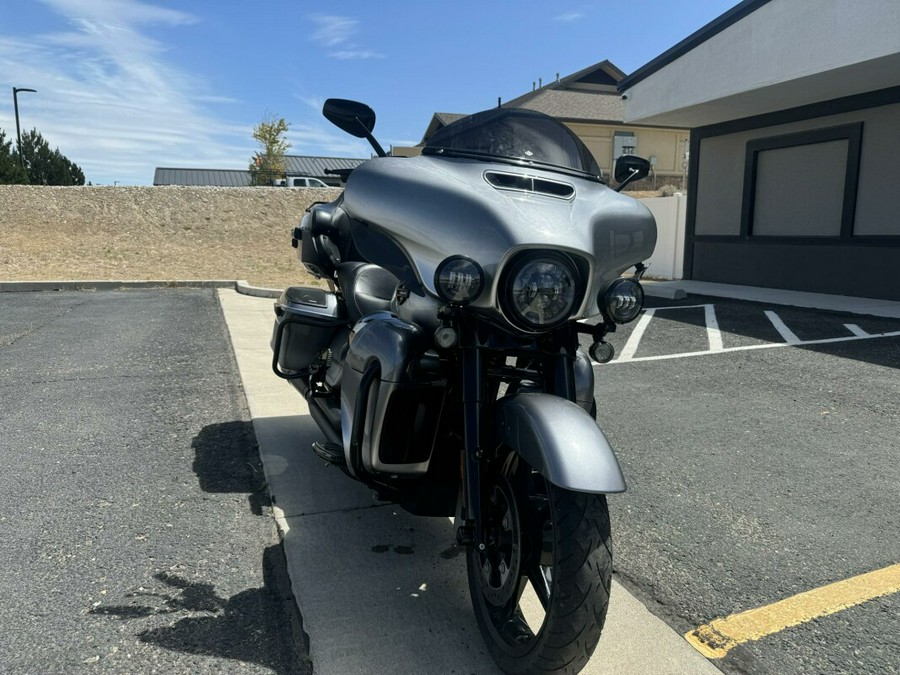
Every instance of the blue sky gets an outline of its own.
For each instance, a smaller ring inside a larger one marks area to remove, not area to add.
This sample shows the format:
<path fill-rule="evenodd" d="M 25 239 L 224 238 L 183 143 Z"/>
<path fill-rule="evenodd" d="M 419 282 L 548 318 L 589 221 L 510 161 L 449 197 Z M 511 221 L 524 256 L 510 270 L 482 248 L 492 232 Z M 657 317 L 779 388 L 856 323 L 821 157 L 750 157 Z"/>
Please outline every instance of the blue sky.
<path fill-rule="evenodd" d="M 376 135 L 384 146 L 418 143 L 434 111 L 473 113 L 530 91 L 534 80 L 552 81 L 607 58 L 628 74 L 733 6 L 738 0 L 616 1 L 457 0 L 453 2 L 389 0 L 315 2 L 275 0 L 0 0 L 0 128 L 15 137 L 12 86 L 37 89 L 38 93 L 19 93 L 22 129 L 38 128 L 51 144 L 82 167 L 94 184 L 151 184 L 155 166 L 245 169 L 253 152 L 252 127 L 266 116 L 284 117 L 290 124 L 291 154 L 368 157 L 369 145 L 340 132 L 321 117 L 321 103 L 330 96 L 367 101 L 378 112 Z"/>

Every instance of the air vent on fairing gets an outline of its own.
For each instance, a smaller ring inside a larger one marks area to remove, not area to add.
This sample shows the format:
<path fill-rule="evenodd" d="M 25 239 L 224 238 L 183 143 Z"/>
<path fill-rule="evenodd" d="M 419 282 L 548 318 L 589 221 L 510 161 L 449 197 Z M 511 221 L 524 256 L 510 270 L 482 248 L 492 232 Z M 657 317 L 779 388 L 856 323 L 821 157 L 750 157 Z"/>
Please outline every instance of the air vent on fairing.
<path fill-rule="evenodd" d="M 566 183 L 522 174 L 488 171 L 483 174 L 486 181 L 497 189 L 536 193 L 564 199 L 572 198 L 576 192 L 573 185 Z"/>

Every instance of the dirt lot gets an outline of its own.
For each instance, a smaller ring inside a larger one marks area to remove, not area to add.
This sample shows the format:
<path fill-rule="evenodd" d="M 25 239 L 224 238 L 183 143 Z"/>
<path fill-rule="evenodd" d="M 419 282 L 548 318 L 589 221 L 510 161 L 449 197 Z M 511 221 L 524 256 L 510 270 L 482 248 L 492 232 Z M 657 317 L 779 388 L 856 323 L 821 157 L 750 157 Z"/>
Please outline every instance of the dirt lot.
<path fill-rule="evenodd" d="M 81 280 L 174 280 L 245 279 L 253 285 L 273 288 L 317 283 L 298 263 L 295 250 L 290 246 L 290 229 L 299 222 L 305 209 L 314 201 L 331 201 L 339 195 L 339 189 L 178 187 L 61 187 L 0 185 L 0 281 Z M 653 192 L 629 192 L 632 197 L 658 196 Z"/>
<path fill-rule="evenodd" d="M 332 200 L 340 193 L 338 189 L 171 187 L 57 187 L 0 185 L 0 280 L 11 281 L 29 280 L 214 279 L 245 279 L 253 285 L 275 287 L 308 283 L 313 280 L 301 268 L 290 242 L 290 228 L 297 224 L 307 206 L 315 200 Z"/>

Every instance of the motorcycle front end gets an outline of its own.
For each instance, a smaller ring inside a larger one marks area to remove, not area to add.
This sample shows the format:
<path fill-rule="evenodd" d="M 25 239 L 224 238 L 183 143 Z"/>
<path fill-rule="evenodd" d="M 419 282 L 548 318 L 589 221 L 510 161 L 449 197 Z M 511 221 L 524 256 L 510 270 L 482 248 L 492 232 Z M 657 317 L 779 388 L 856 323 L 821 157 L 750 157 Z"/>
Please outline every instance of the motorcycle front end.
<path fill-rule="evenodd" d="M 331 289 L 289 289 L 277 304 L 272 367 L 304 395 L 325 438 L 315 452 L 413 514 L 457 517 L 457 542 L 466 548 L 467 580 L 477 624 L 493 659 L 506 673 L 578 673 L 597 646 L 607 612 L 612 570 L 610 523 L 606 495 L 625 491 L 625 480 L 611 446 L 595 419 L 593 363 L 579 341 L 584 334 L 592 336 L 591 356 L 602 362 L 612 355 L 604 336 L 639 315 L 644 300 L 639 280 L 656 240 L 655 222 L 644 206 L 605 187 L 590 153 L 568 129 L 554 119 L 531 111 L 499 110 L 472 115 L 437 132 L 419 158 L 376 158 L 354 169 L 338 201 L 313 206 L 293 235 L 306 269 L 329 282 Z M 329 99 L 325 115 L 342 129 L 373 142 L 374 113 L 361 103 Z M 631 157 L 616 175 L 622 182 L 639 178 L 647 167 Z M 620 276 L 631 265 L 638 270 L 632 277 Z"/>
<path fill-rule="evenodd" d="M 606 495 L 625 491 L 625 481 L 612 448 L 595 420 L 593 365 L 579 346 L 580 333 L 600 333 L 603 329 L 566 321 L 551 331 L 528 335 L 505 335 L 490 324 L 466 316 L 461 306 L 456 312 L 447 311 L 447 326 L 460 332 L 457 364 L 463 401 L 464 457 L 464 496 L 457 539 L 467 547 L 467 578 L 476 620 L 494 661 L 507 673 L 557 672 L 578 673 L 590 659 L 601 633 L 608 608 L 612 568 L 612 548 Z M 523 289 L 548 281 L 547 269 L 533 271 L 543 278 L 520 284 Z M 536 303 L 549 306 L 552 292 Z"/>

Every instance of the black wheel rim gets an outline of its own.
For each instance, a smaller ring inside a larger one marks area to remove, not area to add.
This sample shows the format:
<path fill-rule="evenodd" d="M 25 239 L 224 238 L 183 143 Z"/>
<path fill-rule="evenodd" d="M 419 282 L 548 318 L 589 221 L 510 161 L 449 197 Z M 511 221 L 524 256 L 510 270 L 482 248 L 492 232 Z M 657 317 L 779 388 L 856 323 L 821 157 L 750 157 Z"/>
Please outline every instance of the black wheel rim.
<path fill-rule="evenodd" d="M 552 522 L 546 485 L 541 477 L 514 459 L 497 475 L 486 502 L 485 550 L 475 553 L 480 571 L 479 580 L 487 618 L 500 646 L 512 657 L 529 651 L 541 633 L 546 613 L 552 599 L 553 577 Z"/>

